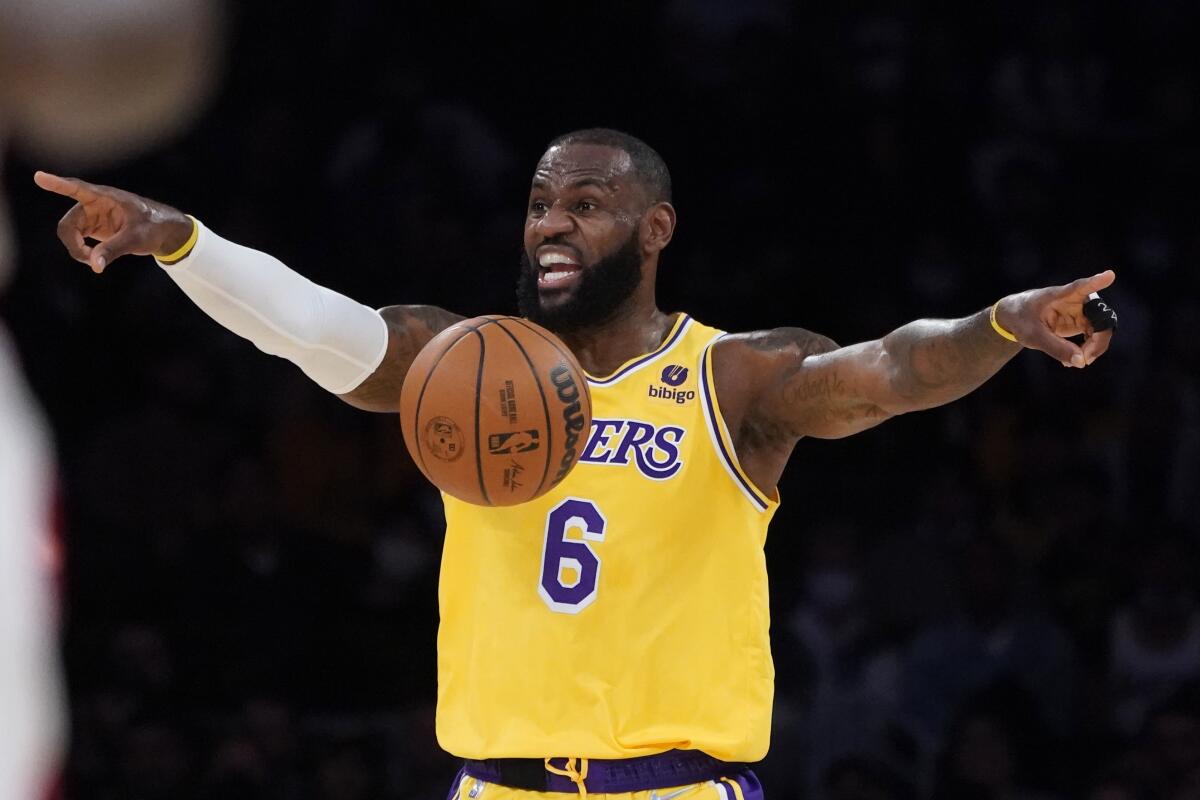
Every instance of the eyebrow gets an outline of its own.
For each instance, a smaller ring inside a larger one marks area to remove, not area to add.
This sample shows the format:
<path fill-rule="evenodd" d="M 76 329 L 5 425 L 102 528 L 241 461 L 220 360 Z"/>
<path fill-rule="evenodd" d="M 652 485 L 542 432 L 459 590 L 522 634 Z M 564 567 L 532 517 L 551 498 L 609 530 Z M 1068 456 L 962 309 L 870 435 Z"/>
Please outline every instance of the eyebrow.
<path fill-rule="evenodd" d="M 609 192 L 615 191 L 614 185 L 609 181 L 602 178 L 590 176 L 580 178 L 569 183 L 567 188 L 577 188 L 587 186 L 594 186 Z M 532 182 L 532 188 L 537 189 L 544 188 L 549 184 L 546 180 L 535 177 Z"/>

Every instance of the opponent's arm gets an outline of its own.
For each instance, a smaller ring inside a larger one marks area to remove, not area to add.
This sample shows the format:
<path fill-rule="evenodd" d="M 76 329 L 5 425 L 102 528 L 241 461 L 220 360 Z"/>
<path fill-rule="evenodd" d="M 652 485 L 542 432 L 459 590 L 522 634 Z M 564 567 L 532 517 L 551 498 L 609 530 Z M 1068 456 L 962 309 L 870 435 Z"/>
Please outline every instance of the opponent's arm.
<path fill-rule="evenodd" d="M 951 320 L 920 320 L 904 325 L 881 339 L 839 348 L 831 340 L 801 329 L 785 329 L 727 337 L 719 343 L 713 354 L 721 368 L 749 390 L 739 422 L 752 439 L 773 437 L 793 442 L 800 437 L 839 438 L 870 428 L 896 415 L 949 403 L 980 386 L 1024 347 L 1041 350 L 1067 366 L 1083 367 L 1104 354 L 1113 331 L 1095 331 L 1082 311 L 1089 294 L 1111 285 L 1116 275 L 1110 271 L 1063 286 L 1038 289 L 1004 297 L 995 307 L 996 323 L 1016 338 L 1010 342 L 992 326 L 990 307 L 966 318 Z M 1086 338 L 1081 347 L 1067 338 L 1081 334 Z"/>
<path fill-rule="evenodd" d="M 77 200 L 58 225 L 58 235 L 73 257 L 101 273 L 111 261 L 126 254 L 153 255 L 172 280 L 210 317 L 264 351 L 291 360 L 317 383 L 356 407 L 379 411 L 398 411 L 400 387 L 414 356 L 429 339 L 461 317 L 426 306 L 396 306 L 378 312 L 304 278 L 272 256 L 225 240 L 176 209 L 124 191 L 38 172 L 34 179 L 40 187 Z"/>

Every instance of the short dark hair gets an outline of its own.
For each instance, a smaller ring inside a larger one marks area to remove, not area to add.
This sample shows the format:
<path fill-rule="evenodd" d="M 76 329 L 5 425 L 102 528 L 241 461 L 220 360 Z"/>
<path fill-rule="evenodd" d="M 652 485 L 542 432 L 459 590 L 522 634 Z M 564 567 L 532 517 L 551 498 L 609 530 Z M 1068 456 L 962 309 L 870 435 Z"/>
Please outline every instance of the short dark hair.
<path fill-rule="evenodd" d="M 606 128 L 587 128 L 564 134 L 554 139 L 546 148 L 548 150 L 561 145 L 578 144 L 588 144 L 606 146 L 621 150 L 630 156 L 633 167 L 633 172 L 646 188 L 652 202 L 670 202 L 672 194 L 670 174 L 665 162 L 657 151 L 640 139 L 624 132 Z"/>

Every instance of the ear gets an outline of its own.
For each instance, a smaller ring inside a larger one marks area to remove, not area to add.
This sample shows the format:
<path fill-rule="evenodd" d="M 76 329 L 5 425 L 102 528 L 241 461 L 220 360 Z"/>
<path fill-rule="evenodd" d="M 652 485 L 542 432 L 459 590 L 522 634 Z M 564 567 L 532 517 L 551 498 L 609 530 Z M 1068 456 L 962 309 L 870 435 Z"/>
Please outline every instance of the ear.
<path fill-rule="evenodd" d="M 642 234 L 642 245 L 647 253 L 657 253 L 664 249 L 672 239 L 676 223 L 676 212 L 672 205 L 666 202 L 659 202 L 652 205 L 645 213 L 643 217 Z"/>

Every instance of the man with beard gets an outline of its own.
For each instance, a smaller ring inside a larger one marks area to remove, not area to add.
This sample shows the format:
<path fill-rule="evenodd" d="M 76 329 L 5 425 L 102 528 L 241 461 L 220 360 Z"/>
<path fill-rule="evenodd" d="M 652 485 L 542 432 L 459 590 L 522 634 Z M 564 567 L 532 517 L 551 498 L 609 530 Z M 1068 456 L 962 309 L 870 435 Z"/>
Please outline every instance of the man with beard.
<path fill-rule="evenodd" d="M 975 389 L 1025 346 L 1044 351 L 1066 366 L 1085 367 L 1105 352 L 1114 319 L 1084 314 L 1089 295 L 1115 280 L 1110 271 L 1063 286 L 1023 291 L 963 319 L 915 321 L 877 340 L 844 347 L 799 327 L 729 335 L 655 304 L 656 270 L 676 225 L 669 174 L 659 154 L 632 136 L 602 128 L 569 133 L 551 143 L 535 169 L 527 211 L 518 294 L 522 313 L 552 329 L 568 344 L 589 376 L 594 422 L 577 467 L 551 492 L 529 503 L 503 508 L 472 506 L 449 498 L 440 591 L 438 738 L 444 749 L 466 760 L 451 797 L 528 798 L 567 791 L 641 800 L 759 799 L 762 790 L 748 766 L 767 750 L 773 685 L 763 545 L 783 468 L 800 437 L 846 437 L 903 413 L 945 404 Z M 38 185 L 78 200 L 58 227 L 71 256 L 99 271 L 121 254 L 154 254 L 169 276 L 210 316 L 265 351 L 291 359 L 319 384 L 361 409 L 395 412 L 405 372 L 424 343 L 462 317 L 428 306 L 392 306 L 377 312 L 307 281 L 271 257 L 226 241 L 177 210 L 119 190 L 38 173 Z M 1065 337 L 1085 335 L 1082 346 Z"/>

